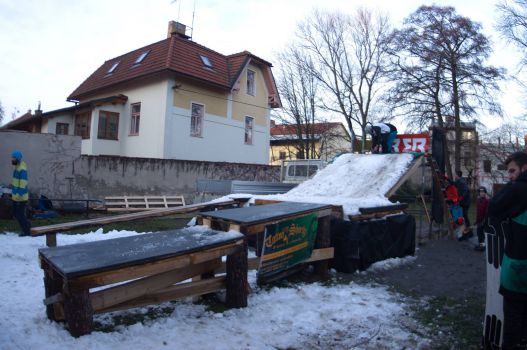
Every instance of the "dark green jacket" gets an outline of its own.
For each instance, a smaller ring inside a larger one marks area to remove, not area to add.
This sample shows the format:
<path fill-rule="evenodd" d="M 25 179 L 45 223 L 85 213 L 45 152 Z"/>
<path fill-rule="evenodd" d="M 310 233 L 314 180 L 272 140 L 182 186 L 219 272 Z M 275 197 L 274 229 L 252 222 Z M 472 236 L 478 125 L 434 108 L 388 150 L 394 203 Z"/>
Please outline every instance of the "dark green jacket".
<path fill-rule="evenodd" d="M 510 182 L 490 200 L 488 212 L 489 216 L 505 221 L 504 229 L 505 239 L 505 250 L 501 266 L 500 283 L 500 293 L 505 296 L 516 299 L 527 300 L 527 172 L 523 172 L 515 182 Z"/>

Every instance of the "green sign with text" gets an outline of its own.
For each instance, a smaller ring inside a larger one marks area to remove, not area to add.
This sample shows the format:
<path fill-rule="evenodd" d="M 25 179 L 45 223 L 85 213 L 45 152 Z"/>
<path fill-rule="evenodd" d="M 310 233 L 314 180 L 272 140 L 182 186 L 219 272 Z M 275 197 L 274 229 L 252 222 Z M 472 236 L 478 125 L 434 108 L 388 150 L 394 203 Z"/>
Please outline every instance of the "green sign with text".
<path fill-rule="evenodd" d="M 285 270 L 309 259 L 312 253 L 318 226 L 318 217 L 315 213 L 295 219 L 289 220 L 266 226 L 265 231 L 262 254 L 258 274 L 258 278 L 267 277 Z"/>

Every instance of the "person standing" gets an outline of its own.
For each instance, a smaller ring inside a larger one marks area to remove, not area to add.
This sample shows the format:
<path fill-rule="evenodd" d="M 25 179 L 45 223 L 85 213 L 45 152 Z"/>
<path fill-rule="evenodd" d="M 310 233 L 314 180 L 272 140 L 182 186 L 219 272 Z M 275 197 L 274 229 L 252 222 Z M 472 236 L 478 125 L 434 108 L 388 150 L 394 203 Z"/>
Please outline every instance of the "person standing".
<path fill-rule="evenodd" d="M 12 159 L 11 160 L 14 169 L 12 181 L 12 196 L 14 215 L 18 222 L 22 230 L 21 236 L 29 236 L 31 227 L 30 223 L 26 217 L 26 207 L 29 199 L 28 184 L 28 176 L 27 165 L 22 159 L 22 153 L 16 149 L 11 155 Z"/>
<path fill-rule="evenodd" d="M 471 202 L 470 191 L 465 179 L 462 176 L 462 171 L 458 170 L 455 175 L 455 186 L 457 187 L 460 198 L 459 204 L 462 209 L 462 214 L 464 219 L 465 225 L 465 229 L 463 235 L 460 239 L 461 240 L 467 239 L 473 236 L 472 228 L 471 230 L 470 225 L 470 220 L 468 216 L 469 207 Z"/>
<path fill-rule="evenodd" d="M 488 210 L 489 198 L 486 188 L 482 185 L 478 190 L 478 192 L 476 218 L 477 235 L 478 239 L 478 245 L 475 246 L 475 250 L 480 251 L 485 251 L 485 239 L 484 232 L 485 222 L 487 215 Z"/>
<path fill-rule="evenodd" d="M 372 153 L 392 153 L 392 146 L 395 139 L 397 135 L 397 128 L 393 125 L 389 123 L 368 123 L 365 128 L 365 132 L 370 134 L 372 138 Z"/>
<path fill-rule="evenodd" d="M 504 252 L 501 264 L 499 293 L 503 295 L 503 312 L 504 316 L 502 349 L 525 349 L 527 345 L 527 153 L 521 152 L 515 152 L 505 160 L 509 181 L 502 190 L 494 194 L 489 203 L 488 216 L 502 221 L 505 238 Z"/>

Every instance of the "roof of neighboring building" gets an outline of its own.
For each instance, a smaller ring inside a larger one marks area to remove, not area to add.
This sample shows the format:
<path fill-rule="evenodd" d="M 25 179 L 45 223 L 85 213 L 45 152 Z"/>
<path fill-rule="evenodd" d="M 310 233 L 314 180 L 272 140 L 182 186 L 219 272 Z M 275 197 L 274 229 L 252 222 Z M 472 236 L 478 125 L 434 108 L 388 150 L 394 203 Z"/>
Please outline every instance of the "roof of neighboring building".
<path fill-rule="evenodd" d="M 298 131 L 298 126 L 295 124 L 279 124 L 271 127 L 270 132 L 272 137 L 283 136 L 293 136 L 297 135 Z M 347 132 L 342 123 L 334 122 L 329 122 L 325 123 L 315 123 L 310 125 L 313 129 L 308 132 L 314 134 L 322 134 L 336 127 L 342 127 Z M 302 134 L 306 134 L 305 130 Z"/>
<path fill-rule="evenodd" d="M 105 62 L 69 95 L 68 100 L 78 101 L 103 89 L 107 88 L 139 78 L 166 72 L 176 73 L 178 76 L 191 78 L 222 89 L 229 90 L 234 88 L 244 68 L 250 63 L 262 68 L 263 74 L 269 89 L 269 94 L 274 97 L 272 107 L 280 107 L 279 99 L 276 99 L 277 93 L 275 83 L 270 69 L 272 64 L 246 51 L 226 56 L 185 38 L 174 34 L 168 38 L 132 51 L 120 56 L 111 59 Z M 208 60 L 210 66 L 206 65 L 204 60 Z M 143 58 L 138 64 L 137 62 L 143 54 Z"/>
<path fill-rule="evenodd" d="M 27 110 L 29 111 L 17 118 L 0 127 L 0 129 L 14 129 L 27 123 L 33 122 L 35 117 L 31 112 L 31 110 Z"/>

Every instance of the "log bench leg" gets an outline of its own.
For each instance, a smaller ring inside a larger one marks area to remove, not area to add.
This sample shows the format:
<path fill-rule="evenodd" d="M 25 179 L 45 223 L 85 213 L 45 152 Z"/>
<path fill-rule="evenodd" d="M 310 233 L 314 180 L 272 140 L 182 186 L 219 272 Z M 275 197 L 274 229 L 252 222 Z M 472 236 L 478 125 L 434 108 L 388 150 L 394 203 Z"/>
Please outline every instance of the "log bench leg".
<path fill-rule="evenodd" d="M 331 222 L 331 216 L 326 216 L 319 218 L 318 223 L 318 227 L 315 244 L 315 249 L 323 248 L 327 248 L 331 246 L 330 226 Z M 315 273 L 321 275 L 326 275 L 329 270 L 329 260 L 322 260 L 314 263 Z"/>
<path fill-rule="evenodd" d="M 70 289 L 65 291 L 64 302 L 64 312 L 67 325 L 72 336 L 77 337 L 91 333 L 93 326 L 93 310 L 89 295 L 89 290 L 85 289 Z"/>
<path fill-rule="evenodd" d="M 47 265 L 44 269 L 44 279 L 45 297 L 47 298 L 53 296 L 62 291 L 62 287 L 63 281 L 62 277 L 58 274 L 51 268 Z M 63 319 L 63 315 L 62 308 L 59 304 L 50 304 L 46 306 L 46 313 L 49 320 L 57 321 Z"/>
<path fill-rule="evenodd" d="M 235 308 L 247 307 L 248 287 L 247 275 L 248 273 L 248 262 L 247 258 L 248 254 L 248 250 L 247 239 L 244 240 L 243 248 L 237 252 L 227 256 L 226 267 L 226 303 L 228 307 Z"/>

